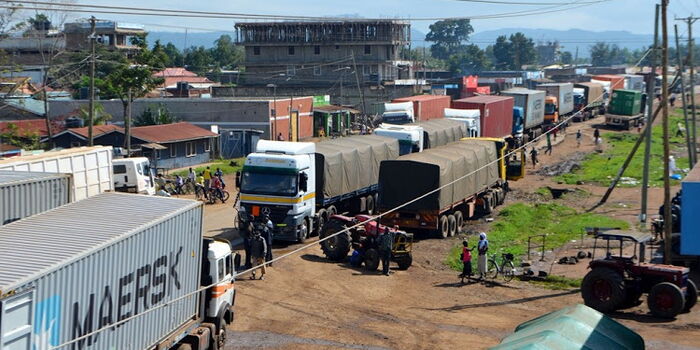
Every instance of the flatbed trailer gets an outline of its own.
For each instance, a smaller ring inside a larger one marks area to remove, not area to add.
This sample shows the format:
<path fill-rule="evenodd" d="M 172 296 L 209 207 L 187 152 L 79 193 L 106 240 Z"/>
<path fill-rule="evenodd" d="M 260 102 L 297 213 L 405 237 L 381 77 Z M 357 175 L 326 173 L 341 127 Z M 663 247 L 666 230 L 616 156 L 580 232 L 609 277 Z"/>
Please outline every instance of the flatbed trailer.
<path fill-rule="evenodd" d="M 613 127 L 620 128 L 625 130 L 629 130 L 633 127 L 637 127 L 639 125 L 643 122 L 644 114 L 642 113 L 634 115 L 618 115 L 609 113 L 605 115 L 605 125 Z"/>

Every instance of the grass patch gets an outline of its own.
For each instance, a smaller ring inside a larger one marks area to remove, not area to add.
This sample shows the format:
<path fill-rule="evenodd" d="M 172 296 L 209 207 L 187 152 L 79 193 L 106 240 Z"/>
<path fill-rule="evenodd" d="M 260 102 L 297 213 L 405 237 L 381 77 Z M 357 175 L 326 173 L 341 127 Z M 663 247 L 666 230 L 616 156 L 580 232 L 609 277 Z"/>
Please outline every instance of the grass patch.
<path fill-rule="evenodd" d="M 589 154 L 582 163 L 580 168 L 572 173 L 564 174 L 556 177 L 556 181 L 561 181 L 567 184 L 575 184 L 579 182 L 597 184 L 603 186 L 608 186 L 616 175 L 640 135 L 635 132 L 603 132 L 602 136 L 608 146 L 605 152 Z M 657 125 L 652 128 L 652 136 L 649 180 L 651 186 L 659 186 L 663 184 L 663 131 L 661 125 Z M 671 153 L 677 153 L 685 148 L 685 137 L 676 137 L 677 124 L 683 121 L 682 110 L 676 109 L 672 114 L 669 121 Z M 644 146 L 641 145 L 623 176 L 639 180 L 638 184 L 619 184 L 619 186 L 630 187 L 640 186 L 643 169 Z M 689 168 L 688 157 L 677 157 L 676 162 L 677 168 Z M 672 180 L 672 184 L 678 184 L 677 180 Z"/>
<path fill-rule="evenodd" d="M 212 174 L 216 171 L 217 168 L 220 168 L 224 174 L 232 174 L 236 172 L 241 170 L 243 166 L 245 158 L 236 158 L 234 159 L 225 159 L 215 160 L 211 162 L 210 167 Z M 183 177 L 186 177 L 188 173 L 188 169 L 174 172 L 171 173 L 172 176 L 179 175 Z M 206 168 L 206 166 L 193 167 L 194 171 L 198 174 L 202 173 Z"/>
<path fill-rule="evenodd" d="M 535 194 L 539 195 L 545 199 L 552 199 L 552 195 L 550 191 L 547 187 L 539 187 L 535 192 Z"/>
<path fill-rule="evenodd" d="M 580 288 L 582 282 L 582 278 L 575 279 L 562 276 L 556 276 L 550 275 L 545 278 L 541 280 L 537 279 L 528 279 L 527 282 L 537 285 L 543 288 L 554 290 L 566 290 L 574 288 Z"/>
<path fill-rule="evenodd" d="M 627 222 L 592 213 L 579 213 L 575 209 L 555 203 L 538 204 L 532 205 L 517 202 L 502 209 L 488 233 L 490 247 L 489 254 L 496 256 L 499 263 L 501 254 L 508 252 L 514 254 L 516 258 L 516 266 L 527 252 L 527 240 L 530 235 L 548 234 L 545 248 L 549 250 L 560 247 L 573 239 L 578 239 L 586 227 L 620 227 L 624 229 L 629 227 Z M 459 258 L 461 251 L 461 243 L 451 249 L 444 263 L 453 269 L 461 271 L 463 266 Z M 475 237 L 469 241 L 470 247 L 476 245 L 479 238 Z M 476 267 L 476 254 L 474 250 L 473 266 Z"/>

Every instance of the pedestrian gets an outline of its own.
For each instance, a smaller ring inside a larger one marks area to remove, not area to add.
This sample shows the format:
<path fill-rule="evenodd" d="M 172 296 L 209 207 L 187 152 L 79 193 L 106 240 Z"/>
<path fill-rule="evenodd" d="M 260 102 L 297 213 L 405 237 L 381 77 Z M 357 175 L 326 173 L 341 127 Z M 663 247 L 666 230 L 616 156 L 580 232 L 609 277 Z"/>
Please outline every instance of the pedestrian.
<path fill-rule="evenodd" d="M 177 175 L 176 174 L 175 183 L 175 191 L 177 195 L 183 194 L 184 179 L 181 176 Z"/>
<path fill-rule="evenodd" d="M 277 135 L 277 141 L 284 141 L 284 138 L 281 132 Z"/>
<path fill-rule="evenodd" d="M 203 170 L 204 184 L 206 188 L 209 188 L 210 186 L 211 179 L 212 177 L 211 170 L 209 166 L 208 165 L 204 171 Z"/>
<path fill-rule="evenodd" d="M 465 239 L 463 242 L 463 246 L 461 256 L 461 260 L 463 264 L 463 270 L 460 276 L 463 282 L 465 278 L 472 278 L 472 266 L 471 262 L 472 258 L 471 251 L 474 249 L 468 247 L 468 241 Z"/>
<path fill-rule="evenodd" d="M 579 147 L 581 146 L 582 138 L 582 134 L 580 129 L 578 129 L 576 135 L 577 147 Z"/>
<path fill-rule="evenodd" d="M 670 175 L 674 175 L 677 170 L 675 157 L 671 155 L 669 157 L 669 171 Z"/>
<path fill-rule="evenodd" d="M 245 253 L 245 269 L 249 269 L 252 267 L 251 246 L 251 242 L 253 237 L 254 229 L 254 223 L 255 217 L 252 215 L 248 215 L 248 222 L 245 228 L 241 232 L 242 236 L 244 249 Z"/>
<path fill-rule="evenodd" d="M 682 123 L 680 122 L 678 122 L 677 125 L 677 130 L 675 136 L 678 137 L 684 137 L 686 130 Z"/>
<path fill-rule="evenodd" d="M 599 138 L 600 140 L 600 133 L 599 128 L 596 127 L 593 134 L 594 138 L 594 142 L 595 144 L 599 144 L 600 143 Z"/>
<path fill-rule="evenodd" d="M 551 155 L 552 153 L 552 144 L 550 136 L 550 133 L 547 133 L 546 136 L 546 141 L 547 145 L 546 147 L 545 154 L 547 154 Z"/>
<path fill-rule="evenodd" d="M 669 97 L 669 103 L 671 107 L 675 107 L 674 106 L 676 100 L 676 96 L 675 93 L 671 93 L 671 95 Z"/>
<path fill-rule="evenodd" d="M 193 185 L 196 181 L 196 174 L 192 168 L 190 166 L 188 173 L 188 179 Z"/>
<path fill-rule="evenodd" d="M 388 277 L 390 273 L 390 264 L 393 246 L 394 240 L 394 234 L 387 228 L 383 233 L 378 235 L 378 247 L 379 251 L 380 259 L 382 263 L 382 273 Z"/>
<path fill-rule="evenodd" d="M 208 191 L 204 184 L 205 184 L 203 173 L 200 173 L 198 177 L 197 175 L 195 186 L 195 194 L 197 195 L 201 195 L 203 198 L 208 199 Z"/>
<path fill-rule="evenodd" d="M 214 174 L 214 176 L 218 177 L 219 181 L 220 180 L 222 187 L 223 188 L 225 189 L 225 183 L 223 177 L 224 173 L 223 172 L 220 168 L 217 167 L 217 169 Z"/>
<path fill-rule="evenodd" d="M 254 230 L 250 245 L 251 245 L 251 253 L 253 260 L 253 266 L 260 266 L 252 271 L 251 279 L 254 280 L 255 279 L 257 270 L 260 270 L 260 280 L 263 280 L 266 272 L 265 259 L 267 252 L 268 247 L 267 246 L 265 240 L 260 233 Z"/>
<path fill-rule="evenodd" d="M 538 157 L 538 152 L 536 148 L 534 146 L 530 152 L 530 156 L 533 166 L 534 169 L 535 167 L 538 162 L 537 155 Z"/>
<path fill-rule="evenodd" d="M 220 181 L 219 177 L 214 176 L 213 178 L 212 176 L 211 183 L 210 181 L 212 191 L 212 195 L 216 195 L 222 202 L 223 203 L 225 203 L 225 198 L 223 193 L 221 179 Z"/>
<path fill-rule="evenodd" d="M 480 275 L 480 279 L 484 278 L 487 272 L 486 265 L 487 267 L 487 254 L 489 246 L 486 234 L 484 231 L 479 234 L 479 241 L 477 246 L 478 252 L 478 256 L 477 267 Z"/>
<path fill-rule="evenodd" d="M 264 238 L 266 242 L 268 249 L 265 257 L 265 261 L 270 262 L 273 258 L 272 252 L 273 234 L 273 228 L 274 226 L 268 214 L 265 214 L 264 219 L 265 227 L 264 232 Z M 272 266 L 272 263 L 269 264 Z"/>

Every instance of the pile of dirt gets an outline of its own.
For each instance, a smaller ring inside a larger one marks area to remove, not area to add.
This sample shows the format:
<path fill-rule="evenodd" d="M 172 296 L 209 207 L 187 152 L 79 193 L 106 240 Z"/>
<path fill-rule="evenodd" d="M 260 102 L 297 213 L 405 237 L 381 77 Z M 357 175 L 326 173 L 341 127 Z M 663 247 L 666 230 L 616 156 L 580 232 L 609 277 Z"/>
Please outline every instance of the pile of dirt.
<path fill-rule="evenodd" d="M 569 173 L 579 168 L 581 163 L 587 154 L 583 152 L 575 152 L 567 159 L 561 162 L 543 166 L 534 173 L 545 176 L 556 176 L 564 174 Z"/>

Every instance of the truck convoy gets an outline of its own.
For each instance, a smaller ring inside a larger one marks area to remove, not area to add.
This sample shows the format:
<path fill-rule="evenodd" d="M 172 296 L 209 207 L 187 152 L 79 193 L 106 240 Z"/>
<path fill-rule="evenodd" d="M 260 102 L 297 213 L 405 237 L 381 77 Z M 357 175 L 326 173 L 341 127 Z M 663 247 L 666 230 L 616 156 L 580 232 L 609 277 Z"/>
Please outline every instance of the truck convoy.
<path fill-rule="evenodd" d="M 539 136 L 542 134 L 542 128 L 544 121 L 545 92 L 543 91 L 520 88 L 512 88 L 502 92 L 502 95 L 513 97 L 515 106 L 523 108 L 523 141 L 526 142 Z"/>
<path fill-rule="evenodd" d="M 274 224 L 273 235 L 276 240 L 303 242 L 312 232 L 318 234 L 329 217 L 335 214 L 347 212 L 354 214 L 363 212 L 370 213 L 374 212 L 377 195 L 379 166 L 382 161 L 399 158 L 399 143 L 397 139 L 374 135 L 364 135 L 340 138 L 317 143 L 265 141 L 258 141 L 257 152 L 247 155 L 240 178 L 241 207 L 239 218 L 241 227 L 246 224 L 249 216 L 269 215 Z"/>
<path fill-rule="evenodd" d="M 642 92 L 635 90 L 627 90 L 619 89 L 613 91 L 605 118 L 605 124 L 609 126 L 621 128 L 627 130 L 638 125 L 643 122 L 644 113 L 642 108 L 643 104 L 642 99 Z"/>
<path fill-rule="evenodd" d="M 477 211 L 488 214 L 496 206 L 502 204 L 505 199 L 508 180 L 516 180 L 524 176 L 524 159 L 522 155 L 517 162 L 507 163 L 505 159 L 507 148 L 507 140 L 494 138 L 466 138 L 456 142 L 422 152 L 402 156 L 394 160 L 386 160 L 381 163 L 379 174 L 379 211 L 384 212 L 399 207 L 398 211 L 390 212 L 382 218 L 382 223 L 389 226 L 397 225 L 404 230 L 421 229 L 438 233 L 439 237 L 444 238 L 455 235 L 462 226 L 465 219 L 474 216 Z M 404 204 L 439 188 L 441 189 L 415 202 Z"/>
<path fill-rule="evenodd" d="M 203 205 L 196 201 L 149 196 L 138 196 L 115 193 L 104 193 L 14 222 L 0 227 L 0 348 L 16 350 L 48 349 L 73 342 L 64 349 L 223 349 L 226 337 L 225 326 L 233 321 L 235 292 L 233 281 L 234 256 L 228 243 L 204 239 L 202 231 Z M 118 323 L 133 316 L 139 316 L 126 322 Z M 109 327 L 97 333 L 92 332 Z"/>
<path fill-rule="evenodd" d="M 604 90 L 602 84 L 591 82 L 584 82 L 575 84 L 574 85 L 573 94 L 574 92 L 574 110 L 581 112 L 574 115 L 573 120 L 576 121 L 584 121 L 594 117 L 597 115 L 605 113 L 605 107 Z"/>
<path fill-rule="evenodd" d="M 546 92 L 544 117 L 545 123 L 549 125 L 558 124 L 560 120 L 569 116 L 574 110 L 573 83 L 549 83 L 537 85 L 536 89 Z"/>

